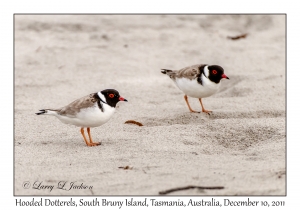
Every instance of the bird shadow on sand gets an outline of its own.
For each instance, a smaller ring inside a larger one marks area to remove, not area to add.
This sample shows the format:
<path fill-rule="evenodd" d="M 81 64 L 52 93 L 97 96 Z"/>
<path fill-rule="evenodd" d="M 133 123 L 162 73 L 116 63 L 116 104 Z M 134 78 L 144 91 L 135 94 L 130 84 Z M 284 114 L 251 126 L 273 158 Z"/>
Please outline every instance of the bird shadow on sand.
<path fill-rule="evenodd" d="M 235 86 L 240 83 L 244 80 L 245 80 L 245 78 L 241 76 L 237 75 L 232 75 L 228 78 L 230 78 L 229 81 L 224 81 L 222 82 L 221 80 L 221 87 L 219 89 L 218 93 L 225 92 L 229 89 L 233 88 Z"/>
<path fill-rule="evenodd" d="M 210 120 L 223 119 L 249 119 L 268 118 L 272 118 L 285 117 L 286 113 L 282 110 L 260 110 L 258 111 L 250 111 L 244 112 L 240 111 L 222 112 L 215 111 L 213 112 L 209 115 L 205 113 L 188 113 L 190 112 L 177 114 L 165 117 L 166 118 L 150 117 L 144 117 L 139 120 L 138 121 L 142 123 L 144 126 L 148 127 L 161 126 L 165 126 L 177 124 L 185 125 L 186 124 L 199 124 L 199 122 L 202 122 Z"/>

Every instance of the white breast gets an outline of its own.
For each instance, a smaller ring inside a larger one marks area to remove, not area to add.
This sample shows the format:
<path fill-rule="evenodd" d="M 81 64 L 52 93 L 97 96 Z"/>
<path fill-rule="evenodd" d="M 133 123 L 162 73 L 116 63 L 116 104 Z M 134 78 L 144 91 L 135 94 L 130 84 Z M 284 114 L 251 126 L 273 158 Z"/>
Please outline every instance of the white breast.
<path fill-rule="evenodd" d="M 103 113 L 98 106 L 96 102 L 93 107 L 86 108 L 81 110 L 73 117 L 64 116 L 58 115 L 57 116 L 63 123 L 70 124 L 81 127 L 96 127 L 100 126 L 108 121 L 112 116 L 116 109 L 106 104 L 102 103 L 103 107 Z"/>
<path fill-rule="evenodd" d="M 176 78 L 175 83 L 181 91 L 182 91 L 188 96 L 196 98 L 203 98 L 208 97 L 214 94 L 218 91 L 220 84 L 221 83 L 215 84 L 217 83 L 212 82 L 207 78 L 203 75 L 201 76 L 202 80 L 202 85 L 198 83 L 197 78 L 192 80 L 185 78 Z"/>

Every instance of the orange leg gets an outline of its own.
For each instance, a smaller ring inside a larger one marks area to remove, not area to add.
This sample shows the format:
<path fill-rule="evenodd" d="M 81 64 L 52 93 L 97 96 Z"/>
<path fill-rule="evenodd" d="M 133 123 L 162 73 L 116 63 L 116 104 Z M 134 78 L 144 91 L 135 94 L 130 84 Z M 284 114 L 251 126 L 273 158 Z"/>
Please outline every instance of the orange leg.
<path fill-rule="evenodd" d="M 87 140 L 85 134 L 84 133 L 84 129 L 82 126 L 81 131 L 81 133 L 87 146 L 92 146 Z"/>
<path fill-rule="evenodd" d="M 184 95 L 184 98 L 190 111 L 191 112 L 198 113 L 200 112 L 195 111 L 192 109 L 191 108 L 189 104 L 187 95 Z"/>
<path fill-rule="evenodd" d="M 90 141 L 90 144 L 92 144 L 92 146 L 96 146 L 101 145 L 101 142 L 96 142 L 95 144 L 92 140 L 92 138 L 90 133 L 90 129 L 91 128 L 87 127 L 87 130 Z"/>
<path fill-rule="evenodd" d="M 203 99 L 199 98 L 200 103 L 202 107 L 202 112 L 204 112 L 208 114 L 211 114 L 208 112 L 213 112 L 209 110 L 206 110 L 203 105 L 202 100 Z"/>

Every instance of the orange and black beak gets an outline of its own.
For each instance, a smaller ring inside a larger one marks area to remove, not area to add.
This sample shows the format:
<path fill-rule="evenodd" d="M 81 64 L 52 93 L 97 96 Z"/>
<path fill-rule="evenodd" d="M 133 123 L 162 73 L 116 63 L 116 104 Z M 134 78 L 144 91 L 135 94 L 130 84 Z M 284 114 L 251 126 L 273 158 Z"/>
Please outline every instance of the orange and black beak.
<path fill-rule="evenodd" d="M 230 79 L 224 74 L 223 73 L 222 78 Z"/>
<path fill-rule="evenodd" d="M 119 101 L 124 101 L 128 102 L 125 98 L 121 97 L 119 97 Z"/>

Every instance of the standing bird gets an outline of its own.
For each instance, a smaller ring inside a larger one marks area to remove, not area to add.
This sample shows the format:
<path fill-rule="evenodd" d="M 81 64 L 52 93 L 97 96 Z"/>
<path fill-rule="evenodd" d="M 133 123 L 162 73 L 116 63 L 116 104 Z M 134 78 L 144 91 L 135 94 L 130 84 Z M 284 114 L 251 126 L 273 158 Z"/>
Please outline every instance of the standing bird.
<path fill-rule="evenodd" d="M 188 100 L 188 96 L 199 99 L 202 108 L 202 112 L 208 113 L 212 111 L 210 111 L 205 109 L 202 102 L 202 98 L 208 97 L 214 94 L 218 91 L 220 84 L 220 80 L 223 78 L 229 79 L 224 73 L 224 69 L 220 66 L 216 65 L 198 64 L 199 65 L 194 65 L 184 68 L 180 70 L 174 70 L 162 69 L 162 73 L 168 75 L 175 83 L 180 90 L 185 94 L 184 98 L 190 111 L 191 112 L 195 112 L 200 113 L 193 110 L 190 106 Z"/>
<path fill-rule="evenodd" d="M 112 116 L 115 111 L 116 105 L 119 101 L 128 101 L 120 96 L 118 91 L 113 89 L 106 89 L 99 92 L 90 94 L 74 101 L 68 105 L 64 107 L 57 109 L 43 109 L 36 115 L 52 115 L 58 118 L 61 122 L 81 127 L 81 133 L 87 146 L 94 146 L 101 145 L 101 142 L 93 142 L 90 132 L 90 127 L 97 127 L 102 125 L 108 121 Z M 84 133 L 84 128 L 87 128 L 87 132 L 89 137 L 89 143 Z"/>

